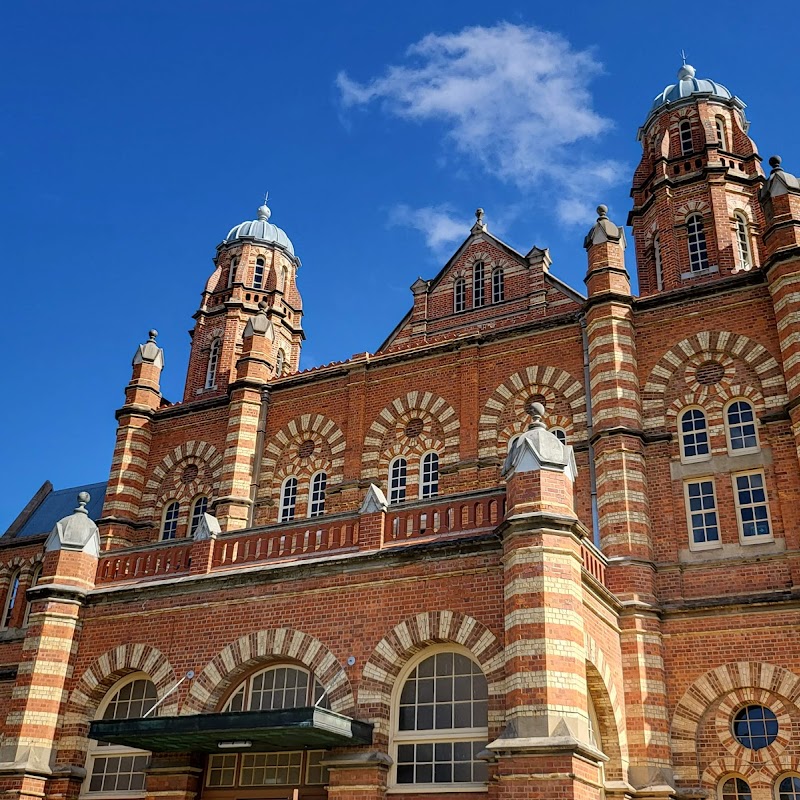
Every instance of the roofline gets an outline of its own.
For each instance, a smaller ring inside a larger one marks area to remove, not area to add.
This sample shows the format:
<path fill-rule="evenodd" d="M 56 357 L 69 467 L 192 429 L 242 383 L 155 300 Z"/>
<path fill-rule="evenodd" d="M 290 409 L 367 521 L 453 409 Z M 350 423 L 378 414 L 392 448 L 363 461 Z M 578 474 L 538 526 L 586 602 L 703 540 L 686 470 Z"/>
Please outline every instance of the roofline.
<path fill-rule="evenodd" d="M 53 490 L 53 484 L 48 480 L 46 480 L 24 507 L 8 528 L 3 535 L 12 538 L 23 528 L 25 524 L 40 506 Z"/>

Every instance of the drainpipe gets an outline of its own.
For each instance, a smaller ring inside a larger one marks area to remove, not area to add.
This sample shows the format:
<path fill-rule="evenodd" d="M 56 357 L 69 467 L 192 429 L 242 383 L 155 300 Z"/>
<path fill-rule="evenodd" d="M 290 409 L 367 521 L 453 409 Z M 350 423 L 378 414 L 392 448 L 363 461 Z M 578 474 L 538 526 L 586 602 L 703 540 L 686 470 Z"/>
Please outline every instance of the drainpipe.
<path fill-rule="evenodd" d="M 599 548 L 599 523 L 597 499 L 597 483 L 593 441 L 593 422 L 590 377 L 589 349 L 586 316 L 582 313 L 578 315 L 581 332 L 583 351 L 584 376 L 585 390 L 588 445 L 592 525 L 593 541 Z"/>
<path fill-rule="evenodd" d="M 261 403 L 254 456 L 253 477 L 250 489 L 250 497 L 251 503 L 248 515 L 248 527 L 253 527 L 257 492 L 260 481 L 261 469 L 267 415 L 270 402 L 270 393 L 269 388 L 263 387 L 261 395 Z"/>

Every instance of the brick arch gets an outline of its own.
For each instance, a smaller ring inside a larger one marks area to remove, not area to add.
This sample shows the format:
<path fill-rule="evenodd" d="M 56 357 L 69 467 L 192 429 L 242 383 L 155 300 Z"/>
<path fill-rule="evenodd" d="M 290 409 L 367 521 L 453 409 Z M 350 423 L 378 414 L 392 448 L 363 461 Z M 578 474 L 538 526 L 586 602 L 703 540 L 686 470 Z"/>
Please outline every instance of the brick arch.
<path fill-rule="evenodd" d="M 327 445 L 331 455 L 331 462 L 328 469 L 329 484 L 340 482 L 342 478 L 346 443 L 344 435 L 338 425 L 331 419 L 320 414 L 303 414 L 289 422 L 273 435 L 265 447 L 263 456 L 262 467 L 265 474 L 273 474 L 280 459 L 292 445 L 298 445 L 307 439 Z M 312 456 L 308 461 L 316 464 L 309 474 L 321 468 Z"/>
<path fill-rule="evenodd" d="M 489 694 L 489 726 L 502 723 L 502 712 L 493 715 L 492 700 L 496 705 L 503 690 L 504 668 L 502 644 L 488 628 L 472 617 L 453 611 L 422 612 L 399 623 L 378 644 L 365 664 L 358 694 L 359 709 L 375 726 L 375 734 L 380 743 L 388 743 L 392 692 L 397 677 L 408 660 L 429 645 L 437 643 L 456 643 L 466 648 L 480 665 L 487 679 Z"/>
<path fill-rule="evenodd" d="M 206 486 L 199 477 L 188 484 L 181 484 L 169 499 L 190 500 L 201 493 L 218 494 L 219 484 L 221 478 L 223 458 L 214 445 L 206 442 L 193 440 L 177 446 L 154 469 L 146 485 L 143 495 L 141 517 L 152 519 L 156 517 L 156 508 L 159 501 L 163 483 L 168 474 L 179 464 L 194 464 L 208 469 L 212 476 L 211 485 Z"/>
<path fill-rule="evenodd" d="M 279 628 L 252 632 L 229 644 L 212 659 L 194 680 L 181 712 L 183 714 L 207 713 L 216 710 L 226 693 L 243 678 L 245 674 L 257 666 L 283 660 L 295 661 L 306 667 L 325 688 L 332 710 L 343 714 L 352 715 L 355 705 L 352 687 L 341 663 L 319 640 L 303 632 L 287 628 Z"/>
<path fill-rule="evenodd" d="M 692 360 L 702 359 L 709 360 L 726 356 L 743 361 L 758 376 L 761 386 L 757 387 L 764 397 L 764 408 L 769 409 L 778 407 L 788 402 L 785 383 L 781 368 L 778 363 L 765 347 L 749 337 L 727 331 L 703 331 L 681 340 L 663 355 L 650 372 L 642 394 L 643 406 L 643 420 L 645 430 L 661 429 L 665 424 L 665 393 L 679 369 L 683 368 Z"/>
<path fill-rule="evenodd" d="M 28 567 L 33 568 L 36 559 L 31 560 L 18 555 L 12 558 L 0 566 L 0 582 L 9 581 L 10 583 L 11 576 L 19 570 L 20 574 L 20 579 L 29 573 Z"/>
<path fill-rule="evenodd" d="M 704 219 L 708 218 L 711 213 L 711 206 L 707 201 L 699 199 L 691 200 L 676 209 L 675 214 L 675 221 L 679 224 L 685 224 L 689 217 L 694 214 L 700 214 Z M 695 157 L 694 152 L 690 156 Z"/>
<path fill-rule="evenodd" d="M 419 417 L 427 422 L 439 425 L 444 441 L 443 451 L 440 455 L 440 465 L 455 464 L 459 458 L 459 442 L 460 422 L 453 407 L 441 397 L 430 392 L 411 391 L 404 396 L 396 398 L 379 413 L 378 417 L 371 425 L 365 437 L 362 454 L 362 478 L 378 478 L 381 458 L 384 453 L 383 440 L 393 429 L 414 417 Z"/>
<path fill-rule="evenodd" d="M 686 690 L 676 706 L 671 723 L 670 737 L 675 774 L 680 780 L 696 783 L 699 779 L 699 768 L 695 757 L 698 728 L 713 703 L 724 696 L 742 689 L 744 697 L 755 690 L 763 690 L 784 699 L 789 703 L 796 705 L 800 699 L 800 677 L 781 667 L 768 663 L 743 661 L 724 664 L 702 675 Z"/>
<path fill-rule="evenodd" d="M 507 430 L 500 430 L 500 419 L 509 404 L 518 399 L 521 403 L 525 398 L 521 395 L 543 394 L 547 401 L 559 394 L 570 407 L 571 421 L 559 415 L 547 420 L 549 424 L 564 428 L 570 442 L 585 439 L 586 403 L 584 388 L 569 372 L 555 366 L 531 366 L 512 375 L 496 388 L 485 404 L 480 416 L 478 431 L 479 458 L 505 456 L 505 442 L 516 433 L 522 432 L 527 426 L 527 419 L 520 419 Z"/>
<path fill-rule="evenodd" d="M 773 782 L 766 773 L 765 765 L 757 765 L 751 762 L 740 761 L 732 757 L 724 757 L 710 763 L 704 771 L 701 777 L 701 785 L 713 789 L 721 782 L 723 778 L 740 777 L 747 781 L 751 788 L 754 784 L 769 785 Z"/>

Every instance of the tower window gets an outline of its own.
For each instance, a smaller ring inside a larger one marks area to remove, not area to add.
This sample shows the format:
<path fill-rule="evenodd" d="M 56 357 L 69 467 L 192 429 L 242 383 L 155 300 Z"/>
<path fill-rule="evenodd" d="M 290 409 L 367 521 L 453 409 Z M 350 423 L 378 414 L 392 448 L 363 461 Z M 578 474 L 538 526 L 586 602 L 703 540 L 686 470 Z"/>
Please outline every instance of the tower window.
<path fill-rule="evenodd" d="M 687 219 L 688 239 L 688 246 L 690 262 L 690 267 L 692 272 L 700 272 L 708 269 L 709 265 L 706 239 L 703 220 L 701 214 L 693 214 Z"/>
<path fill-rule="evenodd" d="M 464 311 L 466 307 L 466 282 L 464 278 L 459 278 L 455 281 L 454 288 L 454 312 L 459 313 Z"/>
<path fill-rule="evenodd" d="M 297 478 L 292 476 L 287 478 L 284 482 L 281 490 L 280 509 L 280 521 L 285 522 L 293 520 L 295 516 L 296 503 L 297 499 L 297 489 L 298 483 Z"/>
<path fill-rule="evenodd" d="M 310 485 L 310 498 L 308 514 L 311 517 L 321 516 L 325 511 L 327 476 L 326 472 L 322 471 L 315 474 L 312 478 Z"/>
<path fill-rule="evenodd" d="M 424 455 L 421 462 L 420 493 L 420 497 L 424 499 L 434 497 L 438 495 L 439 487 L 439 455 L 433 451 Z"/>
<path fill-rule="evenodd" d="M 286 266 L 281 266 L 281 283 L 279 287 L 281 291 L 285 292 L 288 284 L 288 270 Z"/>
<path fill-rule="evenodd" d="M 286 356 L 284 350 L 281 348 L 279 348 L 276 357 L 276 363 L 275 367 L 277 376 L 282 376 L 284 369 Z"/>
<path fill-rule="evenodd" d="M 176 537 L 179 512 L 179 503 L 175 501 L 168 504 L 165 510 L 162 525 L 162 540 L 170 540 Z"/>
<path fill-rule="evenodd" d="M 740 265 L 742 270 L 750 270 L 752 267 L 752 254 L 750 244 L 750 236 L 748 223 L 746 218 L 743 213 L 737 212 L 735 216 L 736 232 Z"/>
<path fill-rule="evenodd" d="M 403 502 L 406 498 L 407 468 L 407 462 L 405 458 L 398 457 L 391 462 L 389 470 L 389 502 L 392 504 Z"/>
<path fill-rule="evenodd" d="M 685 120 L 680 123 L 679 129 L 681 150 L 681 155 L 686 155 L 693 152 L 692 133 L 691 123 L 687 120 Z"/>
<path fill-rule="evenodd" d="M 717 116 L 715 120 L 717 140 L 719 147 L 725 150 L 729 149 L 728 147 L 725 122 L 724 118 L 721 116 Z"/>
<path fill-rule="evenodd" d="M 496 267 L 492 273 L 492 303 L 498 303 L 504 301 L 504 271 L 502 267 Z"/>
<path fill-rule="evenodd" d="M 205 386 L 206 389 L 216 388 L 216 380 L 221 348 L 221 338 L 215 338 L 212 342 L 210 347 Z"/>
<path fill-rule="evenodd" d="M 483 306 L 485 302 L 484 286 L 485 272 L 484 262 L 478 260 L 473 266 L 473 307 L 478 308 Z"/>
<path fill-rule="evenodd" d="M 229 271 L 228 284 L 228 288 L 232 287 L 232 286 L 236 279 L 236 275 L 239 262 L 238 257 L 234 257 L 231 261 Z"/>
<path fill-rule="evenodd" d="M 263 258 L 258 258 L 255 265 L 253 285 L 255 289 L 262 289 L 264 283 L 265 261 Z"/>
<path fill-rule="evenodd" d="M 658 234 L 654 237 L 653 244 L 653 251 L 656 281 L 657 290 L 660 291 L 663 289 L 663 269 L 660 239 Z"/>
<path fill-rule="evenodd" d="M 201 496 L 196 499 L 192 508 L 190 527 L 190 536 L 194 535 L 198 527 L 203 516 L 207 512 L 208 506 L 208 497 L 204 496 Z"/>

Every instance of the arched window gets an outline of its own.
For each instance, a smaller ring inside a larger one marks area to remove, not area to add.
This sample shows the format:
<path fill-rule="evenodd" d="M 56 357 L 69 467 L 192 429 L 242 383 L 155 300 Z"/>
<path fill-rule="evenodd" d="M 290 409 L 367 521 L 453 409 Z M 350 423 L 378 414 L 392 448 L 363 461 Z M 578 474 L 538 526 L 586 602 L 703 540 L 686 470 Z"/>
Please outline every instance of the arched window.
<path fill-rule="evenodd" d="M 276 357 L 276 363 L 275 368 L 277 377 L 283 374 L 285 362 L 285 353 L 283 349 L 279 347 Z"/>
<path fill-rule="evenodd" d="M 317 703 L 324 694 L 324 689 L 321 683 L 304 668 L 292 665 L 279 665 L 268 667 L 249 676 L 233 691 L 223 706 L 222 712 L 266 711 L 308 707 Z"/>
<path fill-rule="evenodd" d="M 703 410 L 698 408 L 689 408 L 682 413 L 679 420 L 681 455 L 682 461 L 699 460 L 711 457 L 706 416 Z"/>
<path fill-rule="evenodd" d="M 162 522 L 162 540 L 170 540 L 176 537 L 179 512 L 179 505 L 178 501 L 173 501 L 166 506 Z"/>
<path fill-rule="evenodd" d="M 686 155 L 693 152 L 692 133 L 691 123 L 687 120 L 685 120 L 680 123 L 679 129 L 680 137 L 681 154 Z"/>
<path fill-rule="evenodd" d="M 207 512 L 209 501 L 207 496 L 199 496 L 194 502 L 191 513 L 190 531 L 188 535 L 193 536 L 197 529 L 203 516 Z"/>
<path fill-rule="evenodd" d="M 14 616 L 14 611 L 16 604 L 19 591 L 21 573 L 19 569 L 13 573 L 9 582 L 2 614 L 2 629 L 9 628 Z"/>
<path fill-rule="evenodd" d="M 563 428 L 557 427 L 550 428 L 550 432 L 554 434 L 558 439 L 562 445 L 567 445 L 567 439 L 566 432 Z"/>
<path fill-rule="evenodd" d="M 412 785 L 430 787 L 456 784 L 478 786 L 487 782 L 487 764 L 476 757 L 486 746 L 488 739 L 487 706 L 487 682 L 479 665 L 464 653 L 442 648 L 432 654 L 429 649 L 411 665 L 411 669 L 398 682 L 400 692 L 396 702 L 396 720 L 393 731 L 392 756 L 395 763 L 394 782 L 399 786 Z"/>
<path fill-rule="evenodd" d="M 283 522 L 294 520 L 295 514 L 298 482 L 296 477 L 292 476 L 285 479 L 282 485 L 280 503 L 280 521 Z"/>
<path fill-rule="evenodd" d="M 660 292 L 663 288 L 663 269 L 660 239 L 658 233 L 653 240 L 653 253 L 656 279 L 657 289 Z"/>
<path fill-rule="evenodd" d="M 310 484 L 310 492 L 308 512 L 308 517 L 314 517 L 323 515 L 325 511 L 327 479 L 327 474 L 323 470 L 313 475 Z"/>
<path fill-rule="evenodd" d="M 728 150 L 728 145 L 726 131 L 726 126 L 724 118 L 721 116 L 716 116 L 715 121 L 717 140 L 718 144 L 721 149 Z"/>
<path fill-rule="evenodd" d="M 498 303 L 504 301 L 504 271 L 502 267 L 496 267 L 492 272 L 492 303 Z"/>
<path fill-rule="evenodd" d="M 734 454 L 756 451 L 759 447 L 756 428 L 755 412 L 752 404 L 746 400 L 741 399 L 731 402 L 727 407 L 725 415 L 727 437 L 730 451 Z"/>
<path fill-rule="evenodd" d="M 485 301 L 484 287 L 485 273 L 485 269 L 484 262 L 480 261 L 476 261 L 473 266 L 473 308 L 483 307 Z"/>
<path fill-rule="evenodd" d="M 216 388 L 216 380 L 222 342 L 220 338 L 215 338 L 212 342 L 210 347 L 205 386 L 206 389 Z"/>
<path fill-rule="evenodd" d="M 736 234 L 739 254 L 739 260 L 741 269 L 749 271 L 752 267 L 752 255 L 750 241 L 750 234 L 748 222 L 745 216 L 742 212 L 737 212 L 735 215 Z"/>
<path fill-rule="evenodd" d="M 38 583 L 42 570 L 42 564 L 40 563 L 35 568 L 30 579 L 29 588 L 35 587 Z M 27 627 L 31 610 L 31 602 L 27 601 L 23 619 L 23 627 Z"/>
<path fill-rule="evenodd" d="M 288 270 L 285 265 L 281 267 L 280 276 L 281 276 L 280 283 L 280 290 L 285 293 L 288 285 Z"/>
<path fill-rule="evenodd" d="M 421 461 L 420 482 L 420 497 L 424 499 L 434 497 L 438 495 L 439 487 L 439 455 L 435 452 L 429 452 L 424 455 Z"/>
<path fill-rule="evenodd" d="M 703 220 L 701 214 L 692 214 L 687 218 L 688 241 L 688 246 L 690 262 L 690 268 L 692 272 L 702 271 L 708 269 L 709 265 L 706 239 Z"/>
<path fill-rule="evenodd" d="M 800 800 L 800 778 L 796 775 L 791 775 L 781 778 L 778 784 L 778 796 L 777 800 Z"/>
<path fill-rule="evenodd" d="M 393 504 L 403 502 L 406 498 L 407 466 L 406 458 L 398 457 L 393 460 L 389 467 L 389 502 Z"/>
<path fill-rule="evenodd" d="M 747 782 L 741 778 L 737 777 L 729 777 L 722 782 L 720 789 L 720 800 L 752 800 L 751 790 Z"/>
<path fill-rule="evenodd" d="M 150 756 L 149 752 L 114 744 L 100 743 L 90 739 L 86 768 L 87 778 L 83 788 L 85 793 L 106 795 L 112 793 L 126 794 L 139 793 L 143 796 L 145 787 L 145 771 L 148 766 Z M 108 693 L 98 709 L 97 719 L 110 720 L 139 719 L 150 711 L 157 701 L 156 689 L 149 677 L 143 673 L 137 673 L 118 682 Z"/>
<path fill-rule="evenodd" d="M 259 257 L 256 260 L 254 275 L 253 285 L 255 289 L 262 289 L 264 282 L 265 264 L 265 260 Z"/>
<path fill-rule="evenodd" d="M 454 284 L 454 312 L 456 313 L 463 312 L 466 308 L 466 282 L 464 278 L 458 278 Z"/>
<path fill-rule="evenodd" d="M 237 268 L 239 263 L 239 257 L 233 257 L 230 264 L 228 282 L 228 288 L 232 287 L 232 286 L 236 279 Z"/>

